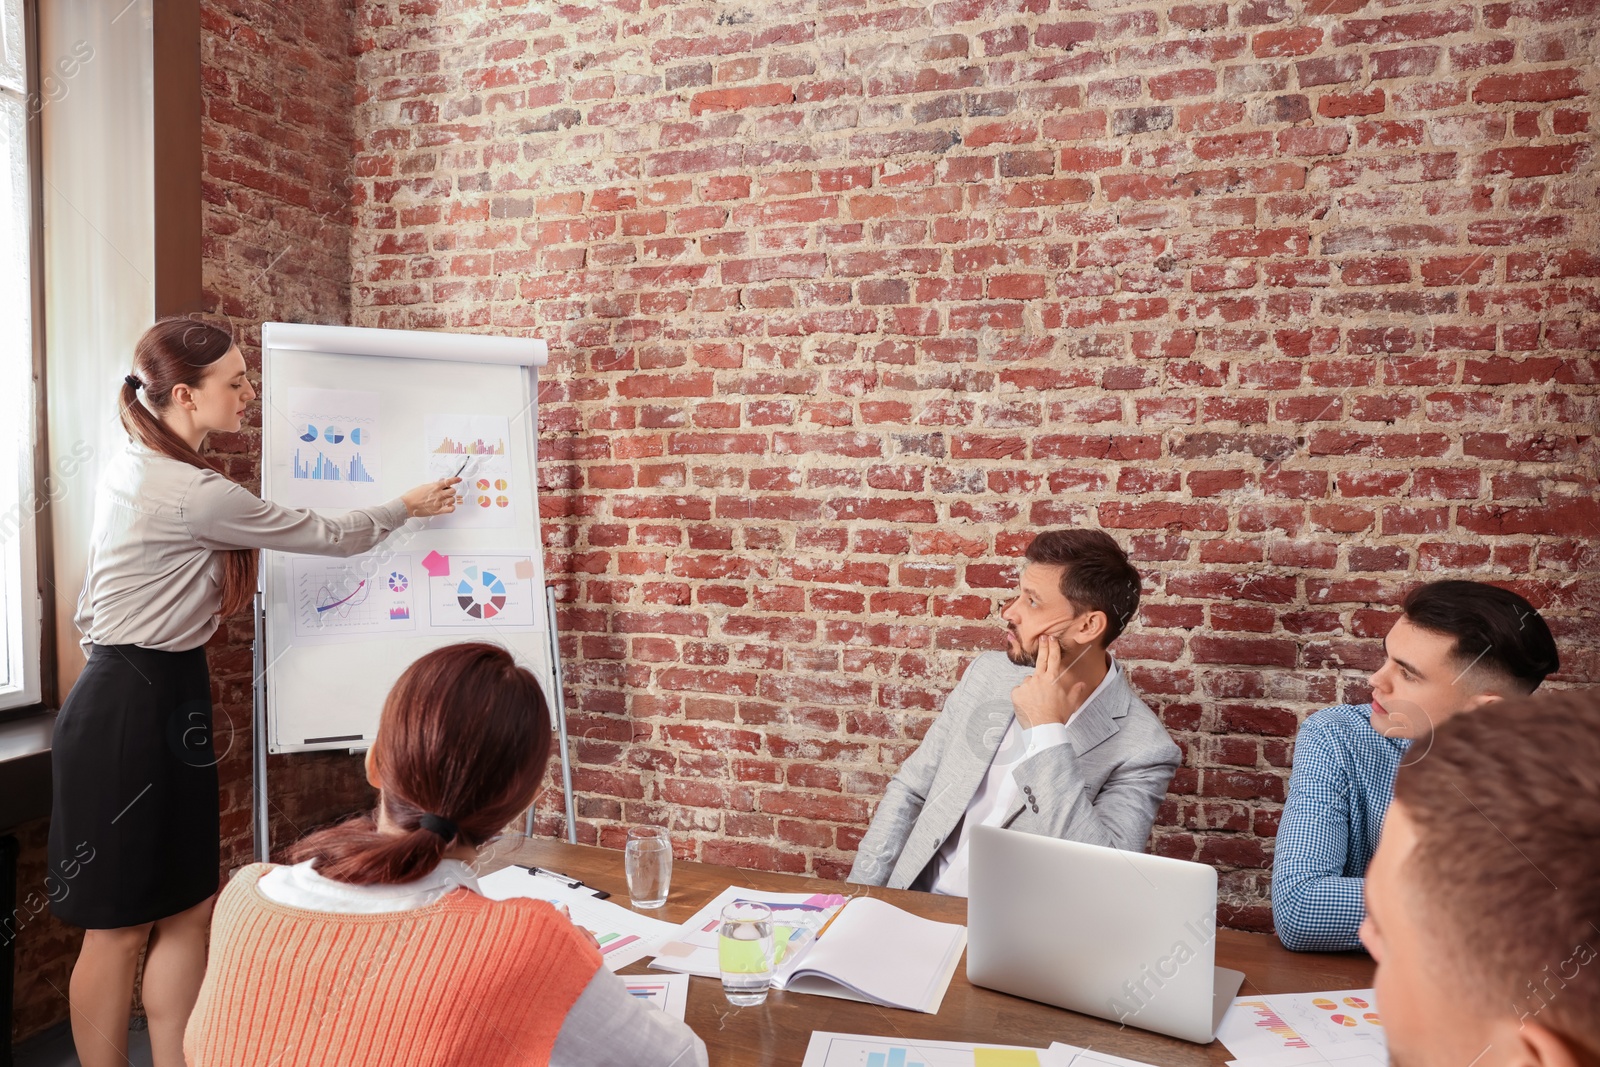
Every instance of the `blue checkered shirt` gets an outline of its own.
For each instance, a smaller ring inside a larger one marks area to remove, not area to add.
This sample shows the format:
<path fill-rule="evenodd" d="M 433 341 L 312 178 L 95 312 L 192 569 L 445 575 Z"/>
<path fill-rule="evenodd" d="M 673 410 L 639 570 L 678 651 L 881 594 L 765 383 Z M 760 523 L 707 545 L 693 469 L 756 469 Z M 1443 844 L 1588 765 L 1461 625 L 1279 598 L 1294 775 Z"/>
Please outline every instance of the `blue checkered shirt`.
<path fill-rule="evenodd" d="M 1385 813 L 1392 800 L 1396 774 L 1410 741 L 1383 737 L 1372 728 L 1370 705 L 1337 705 L 1308 716 L 1297 734 L 1288 794 L 1277 833 L 1271 884 L 1273 915 L 1277 933 L 1284 946 L 1295 951 L 1335 951 L 1361 948 L 1358 930 L 1364 918 L 1363 878 L 1378 844 Z"/>

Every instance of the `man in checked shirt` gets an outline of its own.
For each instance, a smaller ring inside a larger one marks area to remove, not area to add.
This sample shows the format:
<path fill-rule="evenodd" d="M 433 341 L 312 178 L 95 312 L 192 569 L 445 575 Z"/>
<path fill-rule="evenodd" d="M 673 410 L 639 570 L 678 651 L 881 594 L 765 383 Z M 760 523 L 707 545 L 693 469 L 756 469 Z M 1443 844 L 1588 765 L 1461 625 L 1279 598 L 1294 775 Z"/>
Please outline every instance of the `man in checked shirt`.
<path fill-rule="evenodd" d="M 1401 615 L 1385 638 L 1385 662 L 1370 678 L 1371 704 L 1330 706 L 1307 718 L 1297 735 L 1288 795 L 1277 834 L 1271 888 L 1275 927 L 1284 947 L 1297 951 L 1335 951 L 1361 948 L 1358 931 L 1365 914 L 1362 882 L 1376 849 L 1399 766 L 1426 758 L 1433 729 L 1456 713 L 1498 700 L 1531 694 L 1558 665 L 1557 650 L 1548 626 L 1529 602 L 1509 590 L 1479 582 L 1452 580 L 1421 585 L 1404 598 Z"/>

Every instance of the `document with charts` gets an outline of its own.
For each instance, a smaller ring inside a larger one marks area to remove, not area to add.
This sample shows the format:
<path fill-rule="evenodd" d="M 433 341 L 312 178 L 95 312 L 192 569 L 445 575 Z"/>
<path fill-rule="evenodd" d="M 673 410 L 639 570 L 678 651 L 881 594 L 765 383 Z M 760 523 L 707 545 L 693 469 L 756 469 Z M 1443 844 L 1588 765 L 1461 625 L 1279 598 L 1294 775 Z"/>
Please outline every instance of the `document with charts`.
<path fill-rule="evenodd" d="M 613 972 L 654 952 L 656 945 L 676 930 L 671 924 L 637 914 L 629 909 L 596 898 L 584 888 L 569 888 L 564 882 L 534 874 L 524 867 L 510 866 L 479 879 L 479 890 L 488 899 L 501 900 L 522 897 L 544 900 L 567 909 L 573 923 L 590 931 L 598 941 L 604 965 Z"/>
<path fill-rule="evenodd" d="M 1320 1067 L 1383 1067 L 1388 1063 L 1384 1031 L 1372 989 L 1237 997 L 1223 1019 L 1216 1036 L 1243 1067 L 1298 1067 L 1311 1064 Z"/>
<path fill-rule="evenodd" d="M 1058 1042 L 1045 1049 L 999 1044 L 916 1040 L 817 1031 L 813 1032 L 802 1067 L 1152 1067 L 1145 1063 Z"/>
<path fill-rule="evenodd" d="M 636 998 L 652 1005 L 682 1021 L 685 1017 L 690 976 L 682 974 L 624 976 L 624 982 L 629 993 Z"/>

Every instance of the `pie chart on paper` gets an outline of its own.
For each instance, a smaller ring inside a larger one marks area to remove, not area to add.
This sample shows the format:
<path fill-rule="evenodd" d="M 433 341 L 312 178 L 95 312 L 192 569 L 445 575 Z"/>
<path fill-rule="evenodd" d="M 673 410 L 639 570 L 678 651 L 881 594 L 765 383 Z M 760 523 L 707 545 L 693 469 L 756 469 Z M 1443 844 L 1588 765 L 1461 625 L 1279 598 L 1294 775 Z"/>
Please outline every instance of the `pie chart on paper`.
<path fill-rule="evenodd" d="M 492 572 L 474 565 L 465 567 L 456 589 L 457 601 L 462 611 L 471 619 L 488 620 L 498 615 L 506 608 L 507 594 L 504 582 Z"/>
<path fill-rule="evenodd" d="M 539 600 L 535 591 L 537 572 L 536 565 L 529 556 L 491 554 L 450 557 L 431 551 L 423 561 L 428 591 L 428 626 L 448 630 L 492 628 L 498 633 L 537 628 L 535 609 Z M 413 589 L 425 580 L 413 572 L 410 576 Z"/>

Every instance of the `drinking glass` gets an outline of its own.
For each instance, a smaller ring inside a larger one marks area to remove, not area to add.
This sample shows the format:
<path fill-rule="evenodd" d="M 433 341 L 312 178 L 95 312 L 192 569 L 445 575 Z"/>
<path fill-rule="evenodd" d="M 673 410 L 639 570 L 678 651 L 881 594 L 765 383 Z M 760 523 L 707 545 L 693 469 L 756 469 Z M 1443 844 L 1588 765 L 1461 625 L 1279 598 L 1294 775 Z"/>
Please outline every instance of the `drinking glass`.
<path fill-rule="evenodd" d="M 767 997 L 774 966 L 774 930 L 772 912 L 766 905 L 748 901 L 734 901 L 723 908 L 718 942 L 721 977 L 726 999 L 736 1007 L 761 1005 Z"/>
<path fill-rule="evenodd" d="M 625 868 L 631 902 L 635 908 L 652 909 L 662 907 L 669 894 L 673 858 L 671 841 L 666 831 L 658 827 L 642 826 L 630 828 L 625 849 Z"/>

